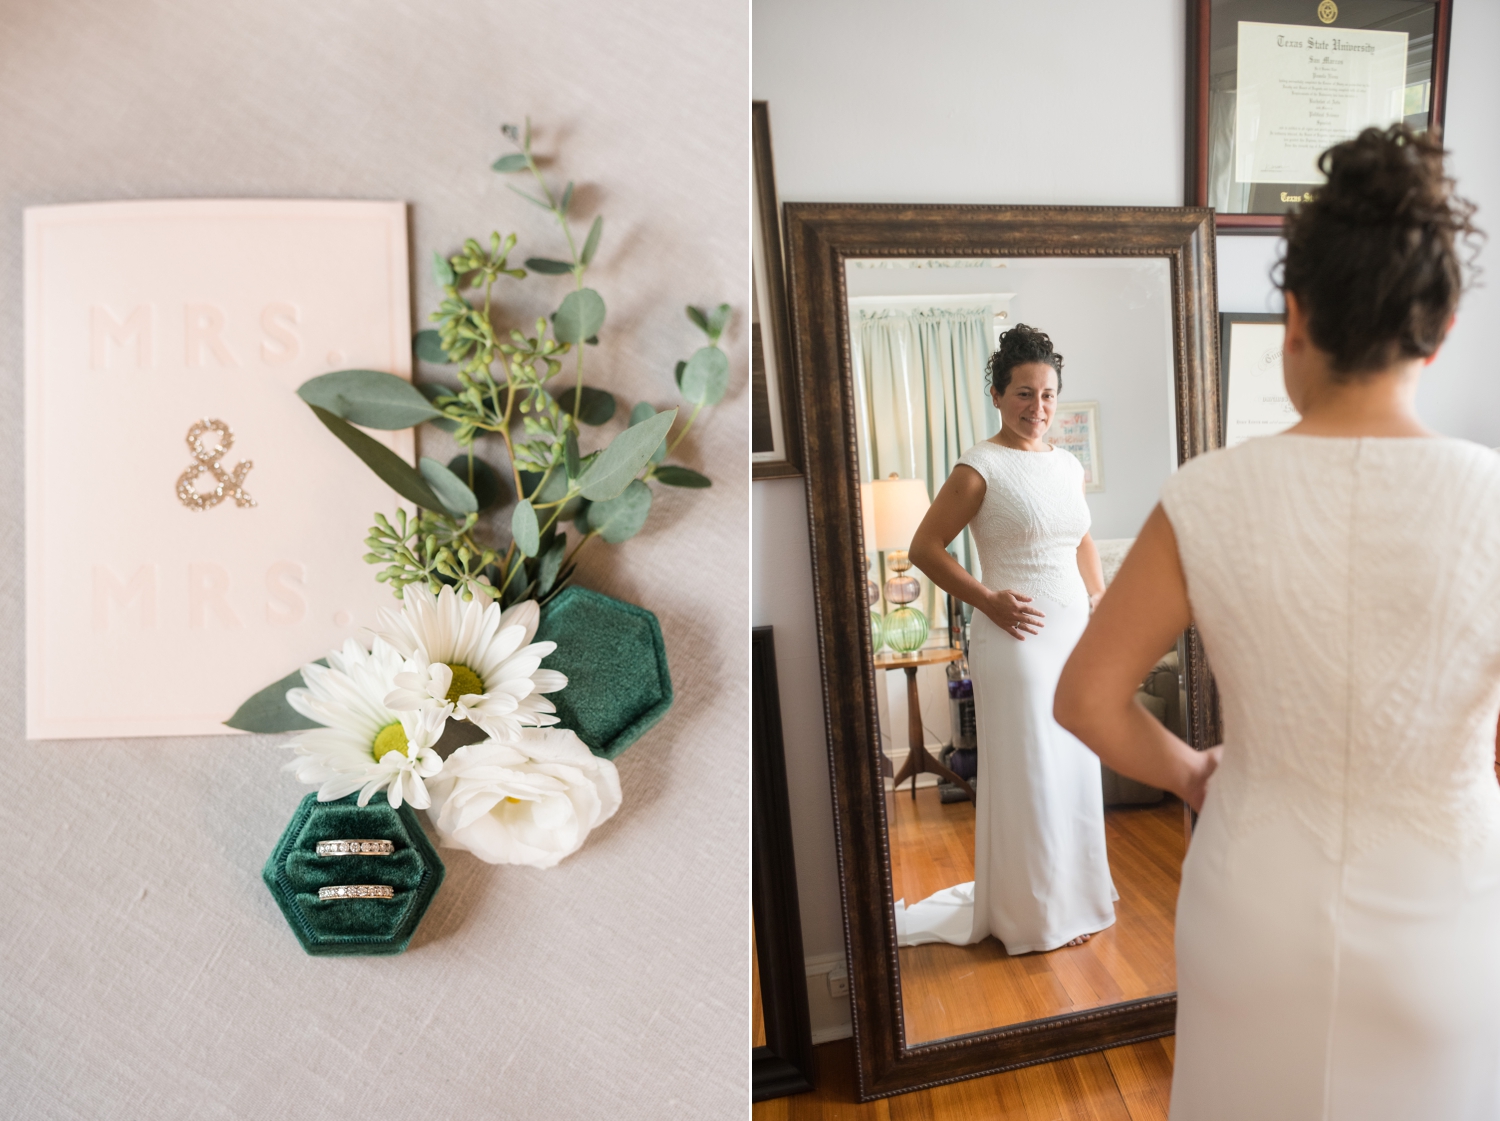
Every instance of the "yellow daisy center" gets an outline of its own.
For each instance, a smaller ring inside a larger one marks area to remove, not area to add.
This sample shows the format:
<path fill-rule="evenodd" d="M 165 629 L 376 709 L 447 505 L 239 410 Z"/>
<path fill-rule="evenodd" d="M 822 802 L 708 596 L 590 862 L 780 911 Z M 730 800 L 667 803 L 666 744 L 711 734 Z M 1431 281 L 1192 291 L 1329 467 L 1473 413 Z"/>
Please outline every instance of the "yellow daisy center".
<path fill-rule="evenodd" d="M 477 673 L 465 665 L 449 663 L 449 667 L 452 672 L 451 684 L 445 698 L 449 702 L 457 704 L 464 695 L 481 695 L 485 692 L 484 683 Z"/>
<path fill-rule="evenodd" d="M 408 738 L 402 725 L 398 722 L 386 726 L 377 734 L 372 746 L 374 760 L 379 761 L 388 753 L 395 751 L 404 755 L 408 753 L 409 743 Z"/>

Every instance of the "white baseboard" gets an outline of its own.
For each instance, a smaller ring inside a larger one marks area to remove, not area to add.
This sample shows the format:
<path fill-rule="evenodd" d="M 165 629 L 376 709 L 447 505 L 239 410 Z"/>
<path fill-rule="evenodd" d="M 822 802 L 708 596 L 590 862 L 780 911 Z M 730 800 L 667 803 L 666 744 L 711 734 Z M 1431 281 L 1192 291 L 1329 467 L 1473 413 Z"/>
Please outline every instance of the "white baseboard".
<path fill-rule="evenodd" d="M 830 974 L 836 975 L 847 970 L 843 953 L 808 956 L 805 961 L 812 1042 L 818 1044 L 852 1037 L 852 1019 L 848 995 L 834 997 L 830 992 L 828 980 Z"/>
<path fill-rule="evenodd" d="M 893 773 L 899 773 L 910 753 L 910 748 L 904 746 L 896 749 L 883 749 L 893 768 Z M 931 772 L 924 772 L 916 778 L 916 787 L 923 788 L 939 785 L 939 777 Z M 936 758 L 944 745 L 927 743 L 927 751 Z M 893 777 L 885 777 L 884 789 L 889 792 L 893 789 Z M 910 789 L 909 780 L 904 780 L 902 790 Z"/>

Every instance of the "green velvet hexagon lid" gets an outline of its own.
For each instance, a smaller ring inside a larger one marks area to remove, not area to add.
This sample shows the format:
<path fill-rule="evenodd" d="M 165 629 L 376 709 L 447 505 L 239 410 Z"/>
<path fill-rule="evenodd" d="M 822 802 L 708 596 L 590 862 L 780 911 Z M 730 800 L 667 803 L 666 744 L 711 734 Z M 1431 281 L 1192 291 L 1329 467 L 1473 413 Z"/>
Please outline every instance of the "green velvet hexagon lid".
<path fill-rule="evenodd" d="M 648 610 L 577 586 L 568 586 L 544 607 L 535 641 L 555 641 L 559 648 L 544 660 L 544 667 L 565 673 L 570 685 L 548 697 L 556 706 L 561 726 L 575 731 L 597 756 L 612 760 L 662 718 L 674 700 L 659 620 Z"/>
<path fill-rule="evenodd" d="M 263 868 L 263 879 L 305 951 L 311 955 L 380 955 L 404 952 L 444 877 L 446 869 L 408 804 L 393 810 L 382 791 L 366 807 L 358 807 L 354 793 L 338 801 L 319 803 L 315 793 L 304 797 Z M 318 856 L 316 843 L 334 840 L 391 840 L 396 851 L 389 855 Z M 342 885 L 387 885 L 395 889 L 392 899 L 354 898 L 320 900 L 318 889 Z"/>

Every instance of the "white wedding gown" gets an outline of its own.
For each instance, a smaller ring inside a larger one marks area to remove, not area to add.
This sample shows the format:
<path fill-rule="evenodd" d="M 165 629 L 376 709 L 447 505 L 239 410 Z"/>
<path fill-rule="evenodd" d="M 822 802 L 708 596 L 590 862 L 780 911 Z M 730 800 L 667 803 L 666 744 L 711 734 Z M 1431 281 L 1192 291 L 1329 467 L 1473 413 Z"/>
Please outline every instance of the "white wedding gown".
<path fill-rule="evenodd" d="M 1175 532 L 1194 618 L 1219 687 L 1225 748 L 1183 868 L 1176 931 L 1179 1001 L 1171 1117 L 1176 1121 L 1479 1121 L 1500 1118 L 1500 794 L 1493 769 L 1500 698 L 1500 456 L 1476 445 L 1448 439 L 1340 439 L 1281 435 L 1196 458 L 1167 482 L 1161 502 Z"/>
<path fill-rule="evenodd" d="M 974 882 L 945 889 L 907 908 L 897 903 L 898 943 L 905 946 L 940 940 L 963 946 L 995 935 L 1010 954 L 1050 950 L 1113 924 L 1115 894 L 1105 848 L 1100 765 L 1097 757 L 1052 719 L 1053 698 L 1061 670 L 1088 621 L 1088 596 L 1077 566 L 1077 548 L 1090 523 L 1081 463 L 1066 451 L 1022 452 L 985 441 L 968 450 L 958 461 L 977 471 L 987 482 L 984 502 L 970 524 L 986 587 L 1026 593 L 1045 616 L 1039 633 L 1018 641 L 976 610 L 971 621 L 970 656 L 978 745 Z"/>

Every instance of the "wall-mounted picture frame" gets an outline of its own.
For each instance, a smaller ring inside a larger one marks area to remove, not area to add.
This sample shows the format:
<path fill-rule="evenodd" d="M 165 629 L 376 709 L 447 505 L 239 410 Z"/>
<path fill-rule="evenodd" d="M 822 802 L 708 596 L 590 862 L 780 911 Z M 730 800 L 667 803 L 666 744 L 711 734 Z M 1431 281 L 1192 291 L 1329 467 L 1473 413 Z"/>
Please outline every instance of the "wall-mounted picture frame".
<path fill-rule="evenodd" d="M 1258 436 L 1274 435 L 1294 425 L 1301 418 L 1286 393 L 1282 369 L 1284 316 L 1276 314 L 1228 312 L 1220 314 L 1221 375 L 1223 382 L 1220 396 L 1224 411 L 1224 447 L 1232 447 Z"/>
<path fill-rule="evenodd" d="M 1315 162 L 1321 152 L 1371 126 L 1384 127 L 1401 120 L 1419 130 L 1443 126 L 1453 0 L 1187 0 L 1188 35 L 1186 196 L 1191 205 L 1214 207 L 1218 232 L 1280 234 L 1284 215 L 1322 184 Z"/>
<path fill-rule="evenodd" d="M 1047 440 L 1057 447 L 1074 455 L 1083 466 L 1085 474 L 1085 491 L 1089 493 L 1104 491 L 1104 473 L 1100 449 L 1099 420 L 1099 401 L 1080 401 L 1057 404 L 1052 425 L 1047 434 Z"/>
<path fill-rule="evenodd" d="M 752 143 L 756 197 L 752 206 L 751 435 L 752 478 L 757 480 L 800 476 L 802 472 L 801 428 L 788 318 L 780 214 L 775 184 L 768 107 L 765 101 L 752 101 Z"/>

